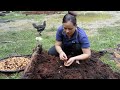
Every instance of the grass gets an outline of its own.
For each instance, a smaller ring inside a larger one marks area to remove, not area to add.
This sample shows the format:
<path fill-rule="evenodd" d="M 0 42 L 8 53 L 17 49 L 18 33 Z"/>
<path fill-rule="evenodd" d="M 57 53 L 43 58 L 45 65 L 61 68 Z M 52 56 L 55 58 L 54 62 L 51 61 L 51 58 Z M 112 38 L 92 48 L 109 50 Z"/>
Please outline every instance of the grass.
<path fill-rule="evenodd" d="M 18 30 L 14 30 L 10 31 L 1 31 L 0 36 L 0 58 L 4 58 L 8 56 L 13 53 L 22 54 L 20 55 L 25 55 L 32 54 L 32 50 L 36 45 L 35 36 L 36 38 L 36 31 L 34 30 L 24 30 L 16 31 Z M 118 27 L 107 27 L 98 29 L 97 35 L 88 36 L 91 44 L 91 49 L 94 50 L 98 51 L 103 49 L 110 48 L 114 48 L 116 45 L 120 43 L 119 37 L 120 39 L 120 34 L 119 29 L 120 31 L 120 26 Z M 61 18 L 63 17 L 61 14 L 60 16 L 54 17 L 49 18 L 47 22 L 47 25 L 51 25 L 54 23 L 53 27 L 49 28 L 42 32 L 42 36 L 43 40 L 42 41 L 43 47 L 46 51 L 47 50 L 52 46 L 54 45 L 55 41 L 55 34 L 57 29 L 56 27 L 57 23 L 59 26 L 61 23 Z M 112 16 L 105 14 L 99 14 L 88 13 L 90 14 L 82 15 L 80 14 L 78 18 L 78 21 L 83 22 L 92 22 L 96 20 L 100 20 L 109 18 Z M 21 14 L 22 13 L 17 13 L 13 12 L 6 16 L 2 17 L 0 17 L 0 19 L 14 19 L 12 20 L 19 19 L 34 19 L 38 21 L 43 19 L 44 17 L 45 19 L 45 15 L 30 15 L 26 16 Z M 0 79 L 19 79 L 21 74 L 17 73 L 13 74 L 8 76 L 3 74 L 0 74 Z M 116 66 L 115 68 L 115 63 L 109 61 L 107 56 L 103 57 L 102 58 L 103 62 L 105 62 L 107 64 L 111 65 L 111 68 L 117 71 Z M 2 43 L 5 41 L 12 41 L 8 43 Z M 88 32 L 90 31 L 85 31 Z M 48 27 L 50 26 L 46 26 Z"/>
<path fill-rule="evenodd" d="M 86 13 L 85 15 L 83 14 L 79 14 L 77 18 L 77 20 L 81 22 L 82 23 L 89 23 L 94 21 L 101 20 L 108 19 L 112 17 L 110 14 L 107 14 L 103 13 L 105 14 L 95 13 Z"/>
<path fill-rule="evenodd" d="M 103 13 L 105 14 L 102 14 L 98 13 L 100 14 L 94 13 L 86 13 L 84 16 L 81 12 L 81 14 L 78 14 L 77 19 L 77 21 L 78 27 L 80 23 L 87 23 L 85 24 L 89 23 L 94 22 L 98 20 L 104 20 L 112 18 L 112 15 L 108 14 Z M 47 25 L 50 25 L 46 27 L 51 28 L 56 28 L 60 25 L 62 24 L 62 19 L 65 14 L 62 14 L 58 15 L 54 15 L 46 16 L 47 18 Z M 51 21 L 52 21 L 52 22 L 51 23 Z"/>
<path fill-rule="evenodd" d="M 35 40 L 34 31 L 32 31 L 28 30 L 30 31 L 26 30 L 22 31 L 24 30 L 20 31 L 9 31 L 1 33 L 0 37 L 1 39 L 0 40 L 1 44 L 0 47 L 0 51 L 1 55 L 0 53 L 0 58 L 5 58 L 3 57 L 9 56 L 9 54 L 15 53 L 23 55 L 30 54 L 32 53 L 32 50 L 35 45 Z M 11 41 L 11 43 L 1 43 L 4 41 Z"/>
<path fill-rule="evenodd" d="M 78 24 L 80 20 L 81 23 L 88 23 L 93 22 L 99 20 L 101 20 L 108 19 L 112 17 L 112 15 L 108 14 L 103 13 L 105 14 L 95 13 L 86 13 L 85 15 L 81 13 L 82 14 L 78 14 L 77 18 Z M 61 15 L 53 16 L 50 18 L 49 17 L 49 21 L 51 21 L 59 23 L 62 22 L 62 17 L 63 19 L 64 14 Z M 50 23 L 52 22 L 48 22 Z M 59 25 L 60 24 L 58 24 L 58 25 Z"/>
<path fill-rule="evenodd" d="M 109 65 L 111 69 L 115 72 L 120 72 L 120 68 L 117 67 L 115 62 L 114 61 L 110 59 L 110 55 L 109 54 L 105 54 L 102 58 L 101 56 L 101 61 Z"/>
<path fill-rule="evenodd" d="M 22 12 L 18 11 L 20 12 L 15 11 L 14 12 L 8 13 L 6 16 L 0 17 L 0 19 L 4 19 L 7 20 L 5 19 L 11 20 L 15 20 L 28 19 L 33 19 L 37 21 L 41 21 L 45 16 L 44 14 L 38 15 L 30 15 L 26 16 L 25 14 L 22 14 L 23 10 Z"/>
<path fill-rule="evenodd" d="M 34 48 L 36 44 L 36 39 L 35 41 L 36 34 L 35 36 L 36 31 L 34 30 L 23 30 L 19 31 L 12 31 L 2 32 L 0 36 L 1 39 L 0 40 L 1 45 L 0 46 L 0 51 L 1 55 L 0 53 L 0 58 L 3 58 L 9 56 L 9 54 L 16 53 L 22 55 L 28 55 L 32 53 L 32 49 Z M 46 51 L 47 50 L 54 44 L 55 40 L 55 32 L 54 35 L 49 34 L 47 35 L 48 34 L 44 35 L 44 34 L 48 32 L 46 30 L 43 35 L 42 38 L 43 38 L 42 45 L 43 43 L 43 47 Z M 12 41 L 8 43 L 2 43 L 5 41 Z M 50 32 L 48 29 L 49 33 L 50 33 Z"/>
<path fill-rule="evenodd" d="M 120 26 L 118 27 L 109 27 L 98 29 L 98 33 L 100 33 L 95 36 L 89 37 L 91 45 L 91 48 L 94 50 L 100 50 L 108 48 L 112 48 L 116 47 L 116 45 L 120 43 L 119 37 L 120 39 L 120 34 L 119 29 L 120 31 Z"/>
<path fill-rule="evenodd" d="M 118 43 L 119 45 L 120 43 L 120 39 L 119 41 L 120 35 L 120 31 L 119 33 L 120 29 L 120 25 L 119 27 L 107 27 L 100 29 L 98 29 L 98 33 L 100 33 L 95 36 L 89 37 L 91 45 L 91 49 L 97 51 L 98 51 L 109 48 L 116 48 Z M 110 60 L 110 58 L 108 54 L 107 54 L 101 58 L 102 61 L 110 66 L 111 69 L 116 72 L 120 72 L 120 68 L 116 67 L 116 63 L 114 62 L 112 61 L 114 60 Z"/>
<path fill-rule="evenodd" d="M 22 74 L 23 73 L 15 73 L 11 74 L 13 73 L 9 74 L 11 73 L 8 74 L 0 73 L 0 79 L 20 79 Z"/>
<path fill-rule="evenodd" d="M 34 49 L 36 45 L 36 39 L 35 41 L 36 33 L 35 35 L 36 31 L 34 30 L 21 30 L 19 31 L 12 31 L 2 32 L 0 35 L 0 42 L 7 41 L 12 41 L 9 43 L 1 43 L 0 48 L 0 57 L 1 59 L 9 56 L 10 55 L 11 55 L 15 53 L 19 55 L 19 54 L 22 55 L 28 55 L 32 54 L 33 47 Z M 43 40 L 42 43 L 44 50 L 48 50 L 50 47 L 54 45 L 55 39 L 55 34 L 53 35 L 49 34 L 44 35 L 42 36 Z M 21 75 L 21 73 L 17 73 L 9 75 L 4 74 L 0 74 L 0 79 L 19 79 Z M 44 33 L 48 32 L 46 31 L 44 32 L 42 33 Z M 48 29 L 49 33 L 51 32 Z M 54 29 L 53 31 L 55 31 Z"/>

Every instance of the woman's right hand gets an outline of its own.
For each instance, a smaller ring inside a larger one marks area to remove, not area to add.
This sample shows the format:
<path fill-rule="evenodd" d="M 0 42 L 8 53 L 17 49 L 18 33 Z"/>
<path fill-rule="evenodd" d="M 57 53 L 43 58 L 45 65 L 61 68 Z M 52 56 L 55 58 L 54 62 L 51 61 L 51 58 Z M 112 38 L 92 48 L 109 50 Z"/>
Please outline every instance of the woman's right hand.
<path fill-rule="evenodd" d="M 68 59 L 66 55 L 63 51 L 59 54 L 60 60 L 67 61 L 67 59 Z"/>

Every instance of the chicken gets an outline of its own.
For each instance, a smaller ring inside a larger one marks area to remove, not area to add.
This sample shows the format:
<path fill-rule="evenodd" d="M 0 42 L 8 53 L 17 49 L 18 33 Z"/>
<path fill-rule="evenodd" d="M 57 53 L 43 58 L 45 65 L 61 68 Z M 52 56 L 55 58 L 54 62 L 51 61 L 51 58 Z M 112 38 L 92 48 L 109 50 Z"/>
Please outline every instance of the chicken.
<path fill-rule="evenodd" d="M 45 29 L 46 25 L 46 21 L 44 21 L 42 25 L 37 25 L 34 23 L 32 24 L 34 28 L 36 28 L 39 33 L 40 37 L 41 36 L 41 32 Z"/>

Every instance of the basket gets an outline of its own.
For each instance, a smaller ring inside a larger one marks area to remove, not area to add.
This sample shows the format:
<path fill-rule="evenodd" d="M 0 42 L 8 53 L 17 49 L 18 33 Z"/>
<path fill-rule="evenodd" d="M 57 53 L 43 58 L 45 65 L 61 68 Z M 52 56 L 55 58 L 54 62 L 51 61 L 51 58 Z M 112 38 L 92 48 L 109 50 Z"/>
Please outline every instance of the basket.
<path fill-rule="evenodd" d="M 15 73 L 19 72 L 24 71 L 25 68 L 20 68 L 22 69 L 10 70 L 1 70 L 0 68 L 0 72 L 5 73 Z M 0 63 L 4 61 L 2 60 L 6 60 L 10 58 L 16 57 L 20 57 L 29 58 L 30 60 L 31 56 L 32 55 L 15 55 L 17 56 L 12 56 L 6 57 L 2 59 L 0 59 Z M 27 66 L 27 65 L 26 64 L 26 66 Z"/>

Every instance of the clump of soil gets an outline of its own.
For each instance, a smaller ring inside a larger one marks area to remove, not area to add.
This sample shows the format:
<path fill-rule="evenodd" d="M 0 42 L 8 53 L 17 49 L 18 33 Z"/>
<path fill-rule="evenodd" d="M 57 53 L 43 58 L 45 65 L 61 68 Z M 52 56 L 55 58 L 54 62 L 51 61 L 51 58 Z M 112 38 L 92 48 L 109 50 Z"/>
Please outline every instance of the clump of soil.
<path fill-rule="evenodd" d="M 69 67 L 65 67 L 63 63 L 65 63 L 62 61 L 58 59 L 60 58 L 56 57 L 53 56 L 49 55 L 48 55 L 46 51 L 42 51 L 42 52 L 38 54 L 38 53 L 33 55 L 31 59 L 31 61 L 32 61 L 28 67 L 24 72 L 23 77 L 22 75 L 22 79 L 120 79 L 120 74 L 116 72 L 113 72 L 111 68 L 107 65 L 103 63 L 100 59 L 101 55 L 102 57 L 101 53 L 93 51 L 92 50 L 92 55 L 90 59 L 88 60 L 80 61 L 80 64 L 74 63 L 70 66 Z"/>

